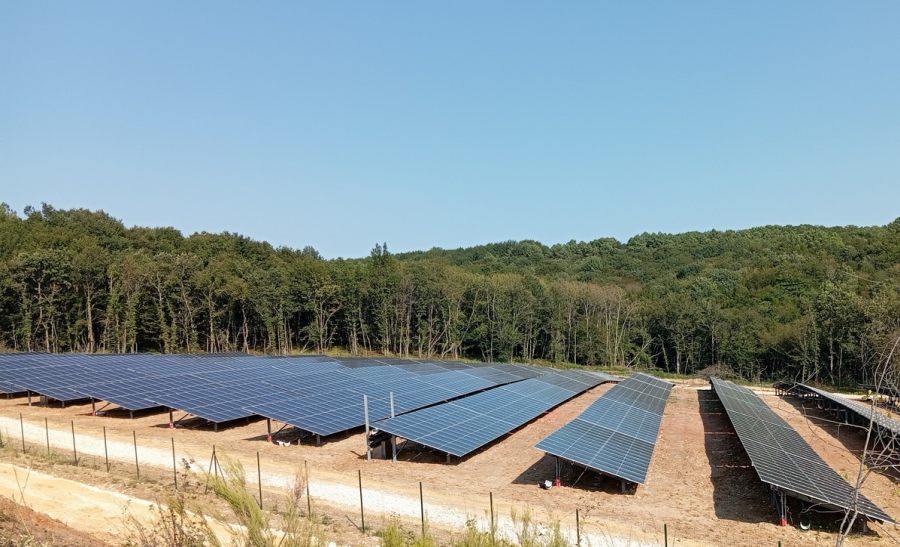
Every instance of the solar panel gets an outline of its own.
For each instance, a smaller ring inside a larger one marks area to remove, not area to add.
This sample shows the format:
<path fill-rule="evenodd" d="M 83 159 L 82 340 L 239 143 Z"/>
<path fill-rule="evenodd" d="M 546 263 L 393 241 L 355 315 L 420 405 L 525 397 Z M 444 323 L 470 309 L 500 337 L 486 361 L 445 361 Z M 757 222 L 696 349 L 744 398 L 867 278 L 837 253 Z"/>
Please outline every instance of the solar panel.
<path fill-rule="evenodd" d="M 127 410 L 140 410 L 161 406 L 184 412 L 217 423 L 250 416 L 257 412 L 326 435 L 363 424 L 362 395 L 368 395 L 371 420 L 390 417 L 389 394 L 395 393 L 395 413 L 400 414 L 541 374 L 543 369 L 521 365 L 495 364 L 488 365 L 457 362 L 354 358 L 338 360 L 326 357 L 255 357 L 238 354 L 188 355 L 110 354 L 0 354 L 0 393 L 19 393 L 28 391 L 63 401 L 89 398 L 113 404 Z M 570 378 L 561 376 L 558 383 L 569 388 L 575 385 Z M 545 396 L 552 397 L 552 391 L 544 391 Z"/>
<path fill-rule="evenodd" d="M 298 378 L 296 385 L 284 386 L 292 395 L 246 406 L 247 411 L 294 426 L 302 430 L 326 436 L 364 425 L 365 419 L 362 401 L 365 394 L 369 400 L 369 421 L 373 422 L 390 417 L 389 395 L 394 392 L 395 414 L 401 414 L 507 383 L 521 381 L 520 376 L 493 366 L 440 371 L 436 373 L 416 374 L 406 367 L 387 364 L 365 366 L 358 360 L 353 360 L 354 367 L 328 373 L 316 378 Z M 469 374 L 473 370 L 481 370 L 476 374 Z"/>
<path fill-rule="evenodd" d="M 442 404 L 408 413 L 376 423 L 375 427 L 390 434 L 460 457 L 464 456 L 510 432 L 565 401 L 594 386 L 614 378 L 603 375 L 593 376 L 591 381 L 567 388 L 556 385 L 559 379 L 555 372 L 547 372 L 542 376 L 508 384 Z"/>
<path fill-rule="evenodd" d="M 536 446 L 547 453 L 618 478 L 644 485 L 655 447 L 664 409 L 673 384 L 639 372 L 612 388 L 573 420 L 541 441 Z"/>
<path fill-rule="evenodd" d="M 892 418 L 886 414 L 866 404 L 853 400 L 804 384 L 794 384 L 791 389 L 795 392 L 804 392 L 827 400 L 843 408 L 848 410 L 857 416 L 857 422 L 863 424 L 867 424 L 871 418 L 878 427 L 889 432 L 894 437 L 900 435 L 900 421 Z"/>
<path fill-rule="evenodd" d="M 839 474 L 832 469 L 786 421 L 779 416 L 756 394 L 749 389 L 712 377 L 711 382 L 713 390 L 721 401 L 742 445 L 747 453 L 760 480 L 787 494 L 813 503 L 848 511 L 853 505 L 855 491 Z M 871 519 L 887 522 L 894 522 L 892 518 L 860 493 L 857 505 L 859 513 Z"/>

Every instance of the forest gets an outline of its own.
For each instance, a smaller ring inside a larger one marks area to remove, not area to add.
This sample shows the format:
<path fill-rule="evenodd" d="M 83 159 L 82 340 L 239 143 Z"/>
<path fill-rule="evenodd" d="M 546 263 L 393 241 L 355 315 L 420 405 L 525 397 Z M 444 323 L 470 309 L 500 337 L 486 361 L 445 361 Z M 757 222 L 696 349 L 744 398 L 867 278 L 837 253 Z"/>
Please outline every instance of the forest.
<path fill-rule="evenodd" d="M 880 227 L 767 226 L 743 230 L 638 235 L 624 243 L 609 238 L 547 246 L 535 241 L 504 242 L 467 248 L 393 254 L 380 242 L 366 258 L 324 260 L 314 248 L 279 248 L 232 233 L 184 235 L 174 228 L 128 227 L 104 211 L 61 210 L 45 204 L 19 214 L 3 203 L 0 207 L 0 350 L 43 352 L 247 352 L 277 354 L 332 351 L 423 358 L 467 358 L 488 361 L 547 362 L 663 370 L 674 374 L 692 374 L 712 367 L 754 380 L 787 379 L 849 385 L 865 380 L 889 340 L 900 331 L 900 219 Z"/>

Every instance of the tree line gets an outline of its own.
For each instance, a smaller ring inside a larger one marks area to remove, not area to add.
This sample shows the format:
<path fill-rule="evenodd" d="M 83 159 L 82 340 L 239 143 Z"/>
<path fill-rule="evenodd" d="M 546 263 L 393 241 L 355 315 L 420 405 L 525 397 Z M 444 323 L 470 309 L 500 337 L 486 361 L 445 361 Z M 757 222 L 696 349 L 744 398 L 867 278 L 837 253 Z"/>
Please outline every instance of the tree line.
<path fill-rule="evenodd" d="M 57 352 L 263 352 L 273 354 L 340 349 L 355 354 L 381 354 L 425 358 L 471 358 L 489 361 L 546 361 L 621 367 L 657 368 L 686 375 L 711 367 L 724 367 L 748 379 L 787 378 L 845 384 L 861 381 L 891 335 L 900 329 L 900 219 L 882 227 L 769 226 L 744 230 L 639 235 L 624 243 L 609 239 L 546 246 L 534 241 L 506 242 L 462 249 L 393 254 L 381 243 L 365 258 L 324 260 L 314 248 L 278 248 L 233 233 L 185 235 L 172 228 L 127 227 L 104 212 L 28 207 L 22 215 L 0 204 L 0 349 Z"/>

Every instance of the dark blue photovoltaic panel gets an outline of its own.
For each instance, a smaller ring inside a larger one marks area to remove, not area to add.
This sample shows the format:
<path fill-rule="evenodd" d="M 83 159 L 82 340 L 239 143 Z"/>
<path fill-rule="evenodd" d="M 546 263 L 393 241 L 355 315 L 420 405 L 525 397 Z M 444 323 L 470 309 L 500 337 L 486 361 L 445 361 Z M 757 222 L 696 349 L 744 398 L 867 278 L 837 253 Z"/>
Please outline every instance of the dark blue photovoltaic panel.
<path fill-rule="evenodd" d="M 876 408 L 858 401 L 849 399 L 805 384 L 795 384 L 791 390 L 809 393 L 828 400 L 843 407 L 857 415 L 865 423 L 872 419 L 879 427 L 890 432 L 893 437 L 900 436 L 900 421 L 892 418 L 885 413 Z"/>
<path fill-rule="evenodd" d="M 199 416 L 215 421 L 247 416 L 244 405 L 283 395 L 284 390 L 272 385 L 315 372 L 345 368 L 327 358 L 313 357 L 278 359 L 230 355 L 182 356 L 128 354 L 118 355 L 52 354 L 3 354 L 0 358 L 0 389 L 8 388 L 7 394 L 28 391 L 65 402 L 89 398 L 106 401 L 131 410 L 138 410 L 161 405 L 157 398 L 184 406 L 185 411 L 196 410 Z M 240 384 L 240 389 L 224 390 L 223 384 Z"/>
<path fill-rule="evenodd" d="M 645 374 L 635 374 L 612 388 L 573 420 L 538 443 L 537 447 L 547 453 L 595 470 L 639 484 L 645 483 L 658 435 L 664 409 L 673 385 Z"/>
<path fill-rule="evenodd" d="M 565 454 L 564 458 L 577 464 L 599 470 L 608 474 L 641 484 L 645 481 L 655 446 L 654 442 L 646 442 L 624 433 L 614 431 L 579 420 L 575 420 L 565 426 L 561 434 L 553 434 L 539 444 L 538 448 L 550 454 Z"/>
<path fill-rule="evenodd" d="M 362 396 L 368 396 L 370 418 L 373 422 L 390 416 L 389 397 L 394 394 L 394 413 L 400 414 L 543 374 L 546 370 L 523 365 L 491 364 L 390 359 L 336 359 L 325 357 L 253 357 L 241 354 L 181 355 L 120 354 L 104 355 L 69 354 L 0 354 L 0 393 L 29 392 L 64 401 L 93 399 L 131 410 L 166 407 L 218 423 L 246 417 L 264 412 L 270 417 L 326 434 L 354 428 L 363 424 Z M 559 370 L 558 387 L 570 388 L 575 386 L 566 375 L 584 379 L 584 372 Z M 559 395 L 551 389 L 542 389 L 539 396 L 552 400 Z"/>
<path fill-rule="evenodd" d="M 783 490 L 790 495 L 843 510 L 850 510 L 856 495 L 854 488 L 826 463 L 792 427 L 772 410 L 759 396 L 748 388 L 712 377 L 710 381 L 714 391 L 722 403 L 738 437 L 761 481 Z M 887 522 L 895 522 L 892 518 L 860 493 L 856 505 L 859 513 L 871 519 Z"/>
<path fill-rule="evenodd" d="M 525 424 L 554 407 L 588 389 L 614 378 L 600 374 L 583 375 L 567 389 L 558 384 L 570 385 L 569 379 L 559 377 L 555 371 L 544 371 L 544 375 L 511 383 L 435 406 L 419 410 L 378 422 L 376 428 L 393 435 L 457 456 L 462 457 Z"/>
<path fill-rule="evenodd" d="M 321 435 L 329 435 L 364 425 L 363 394 L 369 398 L 369 423 L 390 417 L 390 394 L 394 393 L 394 412 L 398 415 L 480 391 L 508 382 L 519 382 L 527 372 L 526 367 L 510 366 L 509 370 L 501 370 L 502 365 L 460 368 L 455 367 L 435 373 L 430 366 L 427 374 L 416 374 L 405 366 L 386 365 L 377 367 L 354 362 L 356 366 L 338 373 L 330 373 L 328 379 L 323 378 L 305 385 L 289 385 L 285 387 L 296 395 L 246 406 L 247 411 L 294 426 L 300 429 Z M 471 375 L 472 370 L 481 371 Z M 443 363 L 435 363 L 439 368 Z"/>

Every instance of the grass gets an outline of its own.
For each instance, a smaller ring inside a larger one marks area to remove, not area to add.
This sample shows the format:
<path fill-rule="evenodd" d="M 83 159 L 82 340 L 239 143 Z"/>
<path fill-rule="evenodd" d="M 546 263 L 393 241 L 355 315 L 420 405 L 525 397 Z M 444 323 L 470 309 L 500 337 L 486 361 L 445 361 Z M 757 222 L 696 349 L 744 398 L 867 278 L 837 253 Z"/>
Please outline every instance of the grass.
<path fill-rule="evenodd" d="M 243 545 L 257 547 L 310 547 L 327 544 L 320 521 L 312 515 L 305 515 L 300 507 L 306 505 L 302 497 L 305 487 L 298 477 L 282 512 L 261 508 L 258 500 L 248 487 L 244 470 L 240 463 L 224 459 L 221 475 L 209 477 L 210 487 L 217 499 L 223 501 L 228 514 L 206 513 L 198 503 L 188 506 L 183 490 L 169 497 L 165 505 L 157 508 L 157 515 L 152 523 L 145 525 L 130 519 L 130 532 L 127 544 L 132 547 L 148 547 L 159 545 L 170 547 L 198 547 L 202 545 L 216 546 L 223 545 L 222 532 L 215 534 L 211 518 L 225 525 L 226 545 Z"/>
<path fill-rule="evenodd" d="M 437 547 L 439 543 L 428 531 L 427 525 L 425 535 L 417 535 L 404 527 L 398 517 L 391 517 L 383 528 L 375 534 L 380 538 L 380 545 L 387 547 Z"/>
<path fill-rule="evenodd" d="M 479 527 L 476 519 L 468 519 L 463 534 L 450 536 L 449 541 L 441 543 L 426 530 L 426 536 L 419 535 L 405 528 L 397 517 L 392 517 L 377 534 L 381 547 L 431 547 L 439 545 L 450 545 L 457 547 L 573 547 L 562 531 L 559 521 L 555 520 L 548 525 L 535 523 L 531 510 L 518 511 L 513 509 L 511 513 L 514 530 L 515 540 L 511 541 L 498 535 L 496 528 L 485 530 Z"/>

